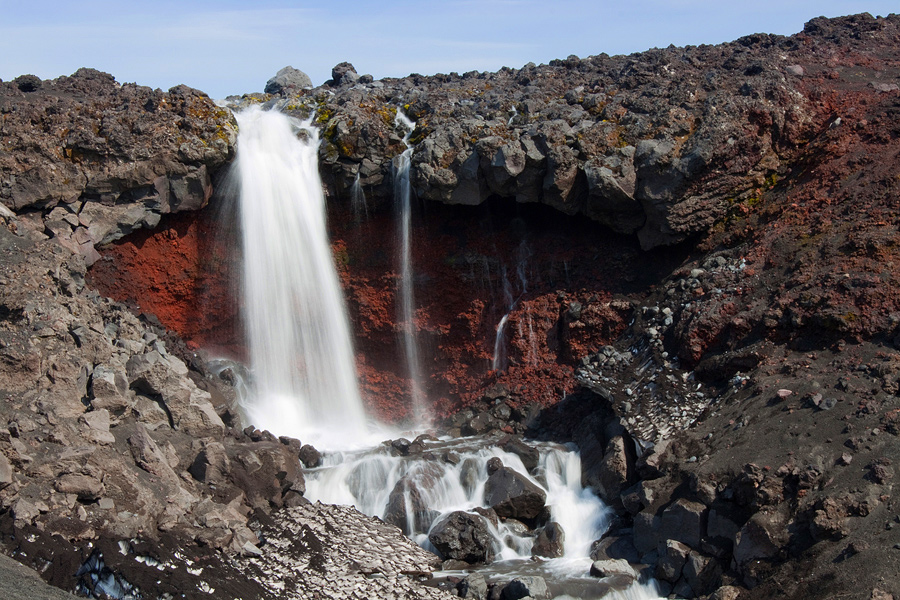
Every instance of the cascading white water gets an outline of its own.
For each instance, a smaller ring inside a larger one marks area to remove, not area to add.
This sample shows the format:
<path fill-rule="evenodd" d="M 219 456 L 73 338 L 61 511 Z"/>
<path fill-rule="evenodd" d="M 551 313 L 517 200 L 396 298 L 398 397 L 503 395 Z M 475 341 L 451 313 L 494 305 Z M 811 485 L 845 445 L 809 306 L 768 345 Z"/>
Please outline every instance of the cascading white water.
<path fill-rule="evenodd" d="M 494 446 L 485 447 L 483 440 L 465 438 L 460 440 L 426 442 L 425 450 L 420 457 L 392 456 L 387 445 L 365 452 L 334 453 L 326 456 L 323 467 L 306 472 L 306 497 L 313 501 L 353 505 L 367 514 L 391 521 L 389 510 L 392 494 L 401 493 L 405 511 L 405 522 L 399 523 L 420 546 L 433 550 L 428 538 L 429 528 L 453 511 L 471 511 L 485 505 L 484 498 L 488 460 L 495 457 L 546 491 L 551 521 L 558 523 L 565 533 L 564 556 L 535 563 L 531 559 L 533 536 L 516 528 L 516 521 L 502 522 L 496 527 L 485 521 L 494 539 L 495 562 L 487 567 L 488 571 L 501 578 L 540 573 L 559 594 L 570 594 L 574 597 L 595 597 L 582 591 L 596 588 L 598 579 L 587 576 L 591 563 L 589 555 L 591 543 L 602 536 L 613 513 L 598 497 L 581 485 L 581 463 L 579 454 L 567 448 L 551 444 L 536 444 L 541 456 L 533 475 L 529 474 L 519 457 Z M 634 586 L 628 590 L 601 590 L 611 599 L 645 600 L 657 597 L 653 584 Z M 420 526 L 414 515 L 413 492 L 437 515 Z M 456 455 L 452 463 L 438 457 Z"/>
<path fill-rule="evenodd" d="M 366 418 L 358 390 L 354 356 L 343 300 L 326 230 L 324 197 L 317 164 L 318 131 L 308 123 L 301 123 L 278 112 L 252 107 L 235 115 L 239 125 L 237 167 L 240 179 L 240 215 L 243 249 L 243 279 L 244 319 L 251 361 L 252 391 L 242 408 L 248 421 L 256 427 L 332 448 L 365 438 Z"/>
<path fill-rule="evenodd" d="M 399 211 L 399 231 L 401 244 L 399 262 L 400 260 L 400 322 L 403 329 L 402 338 L 411 386 L 413 417 L 416 425 L 423 428 L 429 424 L 430 418 L 426 409 L 415 319 L 415 308 L 411 251 L 411 193 L 410 170 L 412 148 L 409 144 L 409 138 L 415 127 L 415 123 L 410 120 L 398 110 L 395 119 L 396 124 L 407 130 L 402 142 L 408 147 L 394 160 L 393 169 L 395 202 Z"/>

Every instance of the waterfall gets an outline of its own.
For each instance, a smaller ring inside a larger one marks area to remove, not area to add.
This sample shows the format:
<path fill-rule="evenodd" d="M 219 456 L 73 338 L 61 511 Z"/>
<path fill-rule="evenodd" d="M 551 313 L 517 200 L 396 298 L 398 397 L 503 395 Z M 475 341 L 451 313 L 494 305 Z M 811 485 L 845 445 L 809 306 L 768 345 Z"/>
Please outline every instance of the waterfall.
<path fill-rule="evenodd" d="M 326 230 L 324 194 L 318 171 L 318 131 L 308 123 L 301 123 L 280 113 L 252 107 L 235 115 L 239 125 L 237 168 L 240 180 L 240 221 L 242 233 L 244 318 L 252 372 L 252 390 L 242 407 L 248 421 L 256 427 L 329 447 L 348 440 L 360 440 L 366 432 L 366 419 L 358 388 L 353 349 L 342 295 Z"/>
<path fill-rule="evenodd" d="M 358 172 L 350 189 L 351 201 L 351 209 L 354 219 L 355 224 L 359 225 L 363 222 L 368 220 L 369 216 L 367 203 L 365 194 L 360 183 L 360 176 Z"/>
<path fill-rule="evenodd" d="M 411 253 L 411 194 L 410 171 L 411 156 L 413 148 L 409 145 L 409 138 L 416 125 L 398 110 L 394 122 L 408 131 L 402 139 L 407 149 L 394 160 L 393 169 L 395 202 L 399 211 L 400 263 L 400 282 L 399 286 L 400 306 L 399 318 L 402 329 L 402 338 L 411 386 L 412 405 L 414 422 L 417 426 L 426 427 L 430 420 L 425 402 L 415 319 L 415 307 Z"/>
<path fill-rule="evenodd" d="M 527 261 L 531 254 L 527 242 L 523 239 L 518 248 L 518 262 L 516 270 L 521 287 L 519 295 L 513 299 L 512 286 L 507 275 L 506 267 L 501 267 L 504 299 L 509 308 L 499 322 L 495 338 L 491 370 L 498 371 L 505 369 L 506 355 L 504 340 L 505 329 L 510 315 L 522 298 L 528 291 L 526 271 Z M 521 338 L 521 321 L 518 327 L 518 332 Z"/>

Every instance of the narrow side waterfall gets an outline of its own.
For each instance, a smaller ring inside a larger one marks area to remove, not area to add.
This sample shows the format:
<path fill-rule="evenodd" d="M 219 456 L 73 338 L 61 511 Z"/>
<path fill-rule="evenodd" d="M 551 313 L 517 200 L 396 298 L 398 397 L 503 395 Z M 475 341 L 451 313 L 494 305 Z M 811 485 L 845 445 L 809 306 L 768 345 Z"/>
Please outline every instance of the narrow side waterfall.
<path fill-rule="evenodd" d="M 417 426 L 426 427 L 430 421 L 425 401 L 415 318 L 414 281 L 411 253 L 411 194 L 410 171 L 412 148 L 407 141 L 415 127 L 414 123 L 398 110 L 395 120 L 396 124 L 407 130 L 402 142 L 408 147 L 402 154 L 394 159 L 393 168 L 395 202 L 399 212 L 400 262 L 399 304 L 400 310 L 399 318 L 402 329 L 402 338 L 411 386 L 412 405 L 414 422 Z"/>
<path fill-rule="evenodd" d="M 252 385 L 250 395 L 242 407 L 250 424 L 278 435 L 288 435 L 327 447 L 345 446 L 347 440 L 361 440 L 366 430 L 366 418 L 358 388 L 354 356 L 344 303 L 326 230 L 324 194 L 318 171 L 318 130 L 307 123 L 301 123 L 280 113 L 252 107 L 235 115 L 239 125 L 237 167 L 240 179 L 240 217 L 243 251 L 243 311 L 250 356 Z"/>
<path fill-rule="evenodd" d="M 369 220 L 369 215 L 367 201 L 364 192 L 360 183 L 360 177 L 358 172 L 350 189 L 351 201 L 351 209 L 354 219 L 355 224 L 357 225 Z"/>

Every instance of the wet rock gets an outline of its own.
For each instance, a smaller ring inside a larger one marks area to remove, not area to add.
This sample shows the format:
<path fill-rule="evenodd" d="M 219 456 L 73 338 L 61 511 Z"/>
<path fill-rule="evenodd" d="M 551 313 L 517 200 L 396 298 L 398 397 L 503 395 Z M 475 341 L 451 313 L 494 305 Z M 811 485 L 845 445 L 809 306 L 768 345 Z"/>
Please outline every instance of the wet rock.
<path fill-rule="evenodd" d="M 322 456 L 320 452 L 312 446 L 308 444 L 304 444 L 301 448 L 298 455 L 302 463 L 308 468 L 315 468 L 321 466 L 322 460 Z"/>
<path fill-rule="evenodd" d="M 546 500 L 546 493 L 540 488 L 529 481 L 522 475 L 507 467 L 502 467 L 492 474 L 485 483 L 485 503 L 492 508 L 502 517 L 510 517 L 518 519 L 532 519 L 540 515 L 544 508 Z"/>
<path fill-rule="evenodd" d="M 486 522 L 482 517 L 461 511 L 455 511 L 445 516 L 433 526 L 429 535 L 429 540 L 436 548 L 443 560 L 450 559 L 461 560 L 471 564 L 487 563 L 492 562 L 494 557 L 493 538 L 488 529 Z"/>
<path fill-rule="evenodd" d="M 565 533 L 561 525 L 555 522 L 551 522 L 540 529 L 532 547 L 532 555 L 550 558 L 555 558 L 563 556 L 565 549 Z"/>
<path fill-rule="evenodd" d="M 511 436 L 506 436 L 498 442 L 498 447 L 507 452 L 517 455 L 522 461 L 524 467 L 530 473 L 537 468 L 539 460 L 539 453 L 537 449 L 527 445 L 521 439 Z"/>
<path fill-rule="evenodd" d="M 631 563 L 639 563 L 641 560 L 641 555 L 637 550 L 632 540 L 631 531 L 622 531 L 621 534 L 617 533 L 606 533 L 601 539 L 594 542 L 591 547 L 590 556 L 592 560 L 624 559 Z"/>
<path fill-rule="evenodd" d="M 390 494 L 384 517 L 385 522 L 398 526 L 404 534 L 409 536 L 419 532 L 427 532 L 439 513 L 428 506 L 423 496 L 420 486 L 411 475 L 406 475 L 397 482 Z"/>
<path fill-rule="evenodd" d="M 594 561 L 591 566 L 590 575 L 602 578 L 619 576 L 633 580 L 636 579 L 636 574 L 633 568 L 629 565 L 627 561 L 621 559 Z"/>
<path fill-rule="evenodd" d="M 536 600 L 550 598 L 550 593 L 545 580 L 541 577 L 537 576 L 520 576 L 507 583 L 502 589 L 500 596 L 500 600 L 520 600 L 524 598 L 533 598 Z"/>
<path fill-rule="evenodd" d="M 493 457 L 487 460 L 486 466 L 486 470 L 488 475 L 492 475 L 504 467 L 501 459 L 497 457 Z"/>

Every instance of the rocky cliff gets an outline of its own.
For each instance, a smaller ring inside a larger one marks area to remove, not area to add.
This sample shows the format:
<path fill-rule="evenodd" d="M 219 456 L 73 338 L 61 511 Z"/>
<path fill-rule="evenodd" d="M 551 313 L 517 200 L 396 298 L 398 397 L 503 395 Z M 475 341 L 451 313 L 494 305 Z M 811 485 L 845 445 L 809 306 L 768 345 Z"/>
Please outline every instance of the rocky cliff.
<path fill-rule="evenodd" d="M 412 173 L 419 204 L 414 218 L 416 329 L 424 350 L 427 394 L 450 432 L 516 431 L 580 444 L 587 481 L 617 509 L 620 521 L 595 548 L 596 557 L 640 560 L 679 597 L 884 597 L 899 593 L 896 511 L 891 498 L 897 443 L 897 214 L 900 113 L 900 18 L 861 16 L 813 20 L 794 37 L 755 35 L 724 45 L 654 50 L 625 57 L 574 58 L 513 70 L 371 81 L 343 63 L 330 83 L 310 90 L 289 87 L 232 101 L 268 103 L 320 125 L 333 245 L 355 327 L 360 377 L 372 410 L 384 418 L 402 419 L 408 411 L 409 384 L 398 339 L 392 161 L 404 148 L 397 111 L 414 120 Z M 194 540 L 207 547 L 251 556 L 260 550 L 250 517 L 301 503 L 302 476 L 292 464 L 300 445 L 241 428 L 229 401 L 230 389 L 194 351 L 206 347 L 240 356 L 241 342 L 230 295 L 228 247 L 210 240 L 226 197 L 211 185 L 233 152 L 233 120 L 200 93 L 183 87 L 164 92 L 115 83 L 109 75 L 83 70 L 51 82 L 25 76 L 0 85 L 0 199 L 4 203 L 1 380 L 7 432 L 0 430 L 0 481 L 6 544 L 34 564 L 81 560 L 90 539 L 113 561 L 112 543 L 120 538 Z M 234 565 L 221 567 L 224 578 L 241 579 Z"/>

